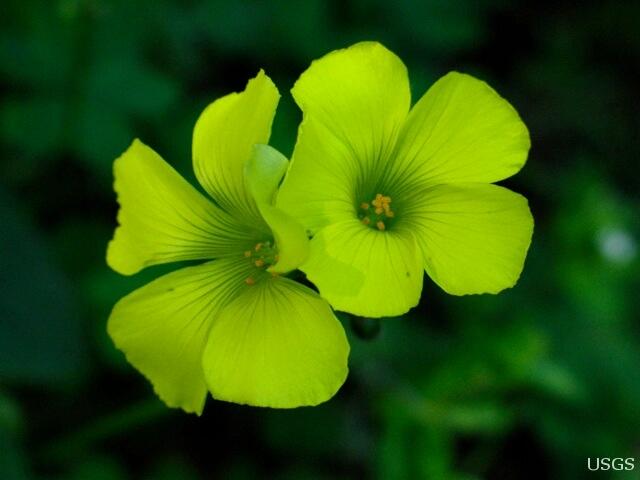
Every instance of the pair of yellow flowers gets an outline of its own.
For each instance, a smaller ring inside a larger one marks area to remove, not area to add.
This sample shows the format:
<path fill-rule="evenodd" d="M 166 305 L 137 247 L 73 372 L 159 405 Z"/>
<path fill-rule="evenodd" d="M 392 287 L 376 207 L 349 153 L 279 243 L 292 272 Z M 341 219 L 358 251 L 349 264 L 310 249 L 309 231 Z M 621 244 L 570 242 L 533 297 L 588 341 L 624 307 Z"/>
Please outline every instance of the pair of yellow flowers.
<path fill-rule="evenodd" d="M 291 93 L 304 114 L 291 162 L 267 144 L 280 93 L 262 70 L 243 91 L 220 98 L 206 108 L 196 123 L 193 136 L 193 163 L 196 177 L 211 199 L 198 192 L 151 149 L 137 140 L 114 164 L 116 191 L 120 205 L 118 227 L 108 247 L 107 262 L 116 271 L 129 276 L 150 265 L 185 260 L 210 260 L 172 272 L 131 293 L 116 304 L 108 323 L 108 333 L 134 366 L 149 379 L 166 405 L 201 414 L 208 391 L 217 399 L 250 405 L 286 408 L 322 403 L 334 395 L 347 377 L 349 347 L 345 333 L 331 308 L 369 317 L 401 315 L 419 302 L 424 271 L 449 294 L 496 293 L 515 284 L 521 272 L 534 225 L 525 197 L 490 183 L 512 176 L 524 165 L 530 145 L 528 131 L 514 109 L 485 83 L 465 74 L 451 73 L 438 80 L 412 108 L 407 71 L 400 59 L 377 42 L 365 42 L 331 53 L 313 62 L 297 81 Z M 285 276 L 296 268 L 302 270 L 320 293 Z"/>

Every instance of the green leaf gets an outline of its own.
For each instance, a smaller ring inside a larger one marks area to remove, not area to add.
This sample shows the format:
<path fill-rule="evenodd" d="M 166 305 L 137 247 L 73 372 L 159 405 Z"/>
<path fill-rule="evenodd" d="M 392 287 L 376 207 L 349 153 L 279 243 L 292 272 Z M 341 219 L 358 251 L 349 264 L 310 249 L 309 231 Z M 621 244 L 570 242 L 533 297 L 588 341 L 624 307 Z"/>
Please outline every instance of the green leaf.
<path fill-rule="evenodd" d="M 0 477 L 4 480 L 26 480 L 30 478 L 27 467 L 26 460 L 23 450 L 19 446 L 15 438 L 6 430 L 0 426 Z"/>
<path fill-rule="evenodd" d="M 92 66 L 87 78 L 88 98 L 98 110 L 106 106 L 123 113 L 150 117 L 163 115 L 178 97 L 178 86 L 173 79 L 140 63 L 119 58 L 110 60 L 102 60 Z"/>
<path fill-rule="evenodd" d="M 0 220 L 3 226 L 3 234 L 0 238 L 0 249 L 4 254 L 0 256 L 0 309 L 3 313 L 0 317 L 0 381 L 43 384 L 51 386 L 77 379 L 84 370 L 86 363 L 84 342 L 79 314 L 72 289 L 67 279 L 52 263 L 44 243 L 25 217 L 15 209 L 16 201 L 0 189 Z"/>

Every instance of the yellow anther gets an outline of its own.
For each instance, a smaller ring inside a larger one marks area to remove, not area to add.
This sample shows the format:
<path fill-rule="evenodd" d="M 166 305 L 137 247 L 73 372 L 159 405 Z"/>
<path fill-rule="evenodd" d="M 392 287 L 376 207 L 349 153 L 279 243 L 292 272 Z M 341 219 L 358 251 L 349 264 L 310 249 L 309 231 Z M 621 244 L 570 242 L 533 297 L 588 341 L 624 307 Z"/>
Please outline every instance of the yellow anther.
<path fill-rule="evenodd" d="M 263 244 L 264 243 L 257 243 L 255 247 L 255 251 L 258 252 L 262 248 Z"/>
<path fill-rule="evenodd" d="M 273 277 L 277 277 L 280 275 L 276 272 L 271 272 L 271 276 Z"/>
<path fill-rule="evenodd" d="M 254 263 L 256 267 L 260 267 L 264 266 L 265 263 L 263 259 L 257 259 Z"/>
<path fill-rule="evenodd" d="M 386 218 L 395 218 L 395 213 L 391 208 L 392 197 L 377 193 L 373 199 L 369 202 L 362 202 L 359 207 L 366 211 L 362 219 L 361 217 L 361 222 L 366 225 L 375 225 L 378 230 L 386 230 L 386 226 L 383 220 Z"/>
<path fill-rule="evenodd" d="M 252 252 L 250 251 L 245 251 L 244 254 L 244 256 L 248 258 L 249 257 L 251 256 Z"/>
<path fill-rule="evenodd" d="M 245 283 L 250 286 L 251 286 L 255 284 L 255 280 L 251 277 L 247 277 L 245 280 Z"/>

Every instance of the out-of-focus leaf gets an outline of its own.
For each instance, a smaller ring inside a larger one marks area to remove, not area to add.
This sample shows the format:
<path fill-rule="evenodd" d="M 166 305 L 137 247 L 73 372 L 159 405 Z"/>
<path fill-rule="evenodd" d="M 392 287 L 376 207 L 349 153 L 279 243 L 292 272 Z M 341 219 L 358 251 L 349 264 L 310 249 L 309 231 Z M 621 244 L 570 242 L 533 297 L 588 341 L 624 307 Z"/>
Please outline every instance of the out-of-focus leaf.
<path fill-rule="evenodd" d="M 59 91 L 69 79 L 73 66 L 74 54 L 77 26 L 67 22 L 56 8 L 56 2 L 34 0 L 30 2 L 18 1 L 3 1 L 3 17 L 15 20 L 8 27 L 1 30 L 0 37 L 0 73 L 19 87 L 29 86 L 48 91 Z"/>
<path fill-rule="evenodd" d="M 177 98 L 177 86 L 173 80 L 165 75 L 153 70 L 139 62 L 127 59 L 123 60 L 118 58 L 111 60 L 101 59 L 93 64 L 87 76 L 87 99 L 96 109 L 109 108 L 125 114 L 147 117 L 162 115 Z"/>
<path fill-rule="evenodd" d="M 29 165 L 16 165 L 15 161 L 8 167 L 13 170 L 23 170 L 30 167 L 33 169 L 45 160 L 53 160 L 46 157 L 57 149 L 62 139 L 66 108 L 62 98 L 42 97 L 32 97 L 30 98 L 21 98 L 5 99 L 0 106 L 0 139 L 5 145 L 23 152 L 28 157 L 33 159 Z M 23 176 L 27 176 L 32 172 L 27 171 Z M 42 158 L 33 158 L 39 156 Z"/>
<path fill-rule="evenodd" d="M 539 361 L 531 372 L 531 380 L 532 386 L 536 386 L 543 392 L 561 399 L 571 402 L 584 402 L 587 392 L 582 384 L 568 368 L 553 363 L 549 361 Z"/>
<path fill-rule="evenodd" d="M 96 456 L 87 459 L 77 464 L 68 477 L 68 480 L 125 480 L 130 478 L 123 467 L 113 458 L 105 456 Z"/>
<path fill-rule="evenodd" d="M 26 458 L 24 452 L 19 446 L 17 441 L 12 434 L 0 425 L 0 477 L 4 480 L 29 480 L 31 477 L 28 470 Z"/>
<path fill-rule="evenodd" d="M 328 456 L 350 447 L 343 444 L 347 426 L 345 419 L 346 412 L 337 408 L 336 404 L 326 403 L 314 408 L 300 408 L 289 412 L 276 410 L 267 412 L 265 420 L 265 433 L 269 439 L 269 443 L 273 446 L 296 455 Z M 291 442 L 291 438 L 295 438 L 296 442 Z"/>
<path fill-rule="evenodd" d="M 103 181 L 105 186 L 109 184 L 111 180 L 112 162 L 128 147 L 134 136 L 128 117 L 107 105 L 94 104 L 90 99 L 80 105 L 75 118 L 75 124 L 72 128 L 71 143 L 70 148 L 75 151 L 79 158 Z"/>
<path fill-rule="evenodd" d="M 153 468 L 150 473 L 144 476 L 145 480 L 197 480 L 201 478 L 195 468 L 185 459 L 179 457 L 161 458 Z"/>
<path fill-rule="evenodd" d="M 21 410 L 16 401 L 12 398 L 0 391 L 0 430 L 4 430 L 8 432 L 15 433 L 21 430 L 23 426 L 23 418 Z"/>
<path fill-rule="evenodd" d="M 52 264 L 48 252 L 39 236 L 24 215 L 20 213 L 16 201 L 3 191 L 0 191 L 0 218 L 3 226 L 0 238 L 0 250 L 5 253 L 0 256 L 0 309 L 3 313 L 0 317 L 0 380 L 43 384 L 51 386 L 77 379 L 86 367 L 86 355 L 79 315 L 72 288 L 67 278 Z"/>

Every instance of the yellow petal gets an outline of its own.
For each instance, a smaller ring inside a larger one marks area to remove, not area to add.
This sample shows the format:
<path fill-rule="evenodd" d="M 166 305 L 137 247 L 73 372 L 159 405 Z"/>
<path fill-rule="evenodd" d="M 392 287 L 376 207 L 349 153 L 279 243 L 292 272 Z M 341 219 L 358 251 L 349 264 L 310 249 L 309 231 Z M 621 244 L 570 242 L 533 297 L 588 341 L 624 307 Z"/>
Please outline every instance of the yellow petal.
<path fill-rule="evenodd" d="M 278 90 L 266 74 L 261 70 L 257 76 L 248 82 L 246 89 L 242 92 L 230 94 L 215 101 L 206 108 L 200 116 L 194 129 L 193 138 L 193 161 L 195 173 L 200 183 L 221 207 L 230 213 L 261 222 L 255 203 L 247 191 L 244 178 L 244 165 L 251 155 L 254 144 L 267 144 L 270 136 L 271 127 L 279 98 Z"/>
<path fill-rule="evenodd" d="M 343 328 L 332 312 L 327 302 L 310 289 L 288 279 L 280 277 L 260 282 L 248 288 L 233 302 L 224 309 L 213 325 L 203 358 L 203 364 L 206 380 L 213 397 L 222 400 L 249 405 L 279 408 L 291 408 L 322 403 L 332 397 L 344 382 L 348 371 L 347 363 L 349 347 Z"/>
<path fill-rule="evenodd" d="M 107 264 L 121 274 L 133 274 L 150 265 L 185 260 L 208 259 L 239 252 L 254 243 L 255 233 L 219 209 L 198 192 L 155 152 L 136 139 L 126 152 L 114 162 L 115 187 L 120 205 L 118 216 L 119 225 L 107 249 Z"/>
<path fill-rule="evenodd" d="M 296 83 L 292 91 L 294 97 L 303 112 L 303 121 L 300 126 L 290 169 L 279 194 L 278 205 L 299 220 L 314 233 L 324 225 L 354 217 L 354 209 L 363 201 L 369 201 L 369 189 L 383 172 L 409 109 L 410 101 L 409 83 L 405 66 L 394 54 L 378 43 L 364 42 L 342 50 L 335 51 L 313 62 Z"/>
<path fill-rule="evenodd" d="M 484 82 L 465 74 L 451 72 L 435 83 L 411 110 L 399 139 L 393 167 L 382 188 L 399 197 L 405 192 L 410 191 L 418 184 L 437 184 L 459 182 L 471 182 L 490 183 L 504 179 L 518 172 L 525 163 L 530 145 L 528 130 L 513 107 Z"/>
<path fill-rule="evenodd" d="M 418 303 L 422 287 L 423 271 L 421 255 L 412 233 L 395 229 L 388 231 L 378 231 L 364 225 L 357 220 L 352 220 L 334 224 L 324 228 L 311 240 L 311 248 L 310 259 L 300 268 L 318 288 L 321 294 L 336 309 L 359 315 L 372 317 L 393 316 L 403 314 Z"/>
<path fill-rule="evenodd" d="M 301 224 L 279 209 L 273 206 L 273 202 L 278 186 L 288 166 L 288 160 L 278 151 L 267 145 L 256 145 L 252 156 L 245 165 L 246 182 L 262 216 L 271 230 L 278 249 L 279 259 L 275 265 L 269 267 L 269 271 L 280 273 L 285 273 L 297 268 L 307 259 L 309 250 L 309 242 L 305 231 Z"/>
<path fill-rule="evenodd" d="M 207 389 L 201 365 L 202 354 L 211 324 L 222 307 L 247 287 L 244 281 L 253 269 L 248 261 L 244 257 L 236 259 L 223 259 L 197 266 L 185 268 L 161 277 L 123 298 L 115 305 L 108 322 L 108 331 L 116 346 L 124 352 L 129 362 L 149 379 L 160 398 L 169 406 L 181 408 L 188 412 L 201 413 L 204 405 Z"/>
<path fill-rule="evenodd" d="M 406 212 L 407 222 L 405 227 L 414 231 L 422 250 L 426 269 L 430 277 L 448 293 L 457 295 L 487 293 L 496 293 L 515 284 L 521 272 L 532 235 L 533 221 L 526 198 L 499 186 L 484 184 L 457 184 L 435 186 L 422 192 L 423 203 L 410 212 Z"/>

